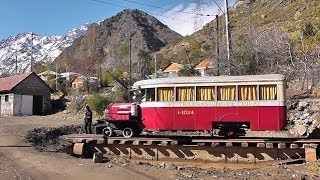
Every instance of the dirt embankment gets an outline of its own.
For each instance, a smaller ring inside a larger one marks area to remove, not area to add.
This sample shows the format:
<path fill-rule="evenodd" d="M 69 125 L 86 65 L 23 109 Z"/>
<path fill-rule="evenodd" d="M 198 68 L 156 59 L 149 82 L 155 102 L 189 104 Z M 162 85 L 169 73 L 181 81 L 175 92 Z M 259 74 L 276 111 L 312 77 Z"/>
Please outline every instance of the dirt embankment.
<path fill-rule="evenodd" d="M 72 143 L 65 141 L 59 138 L 63 135 L 80 133 L 79 132 L 82 126 L 78 125 L 63 125 L 65 126 L 55 127 L 46 127 L 36 128 L 28 132 L 26 137 L 26 141 L 32 144 L 36 149 L 40 151 L 53 152 L 71 152 L 69 151 L 72 145 Z"/>

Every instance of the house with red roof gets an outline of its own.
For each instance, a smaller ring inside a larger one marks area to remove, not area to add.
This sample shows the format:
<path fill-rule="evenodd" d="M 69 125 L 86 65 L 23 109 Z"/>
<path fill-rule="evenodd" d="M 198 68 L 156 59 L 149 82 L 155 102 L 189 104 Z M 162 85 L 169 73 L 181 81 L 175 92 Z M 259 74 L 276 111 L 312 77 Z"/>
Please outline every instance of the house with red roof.
<path fill-rule="evenodd" d="M 32 115 L 40 115 L 45 114 L 51 110 L 51 94 L 53 91 L 37 74 L 33 73 L 25 73 L 8 77 L 0 78 L 0 116 L 9 116 Z"/>
<path fill-rule="evenodd" d="M 207 76 L 209 75 L 209 71 L 213 69 L 214 68 L 213 65 L 213 61 L 209 59 L 205 59 L 201 61 L 194 69 L 198 71 L 199 71 L 200 75 L 203 76 Z"/>
<path fill-rule="evenodd" d="M 163 73 L 167 75 L 164 77 L 178 77 L 178 73 L 183 67 L 183 65 L 178 63 L 172 62 L 170 64 L 166 66 L 163 70 Z"/>
<path fill-rule="evenodd" d="M 71 83 L 71 85 L 73 89 L 82 90 L 97 90 L 99 86 L 99 79 L 96 77 L 89 77 L 83 76 L 79 76 L 75 78 Z"/>

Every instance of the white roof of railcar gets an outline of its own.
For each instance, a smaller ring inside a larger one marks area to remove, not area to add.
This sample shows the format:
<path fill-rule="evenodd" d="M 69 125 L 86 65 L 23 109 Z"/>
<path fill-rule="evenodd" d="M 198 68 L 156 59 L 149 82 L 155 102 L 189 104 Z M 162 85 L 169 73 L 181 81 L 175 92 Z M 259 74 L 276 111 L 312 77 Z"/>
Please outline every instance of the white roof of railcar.
<path fill-rule="evenodd" d="M 284 75 L 278 74 L 266 74 L 264 75 L 256 75 L 236 76 L 217 76 L 197 77 L 182 77 L 164 78 L 160 78 L 144 80 L 139 81 L 135 82 L 133 86 L 135 87 L 140 86 L 150 85 L 171 84 L 189 84 L 210 83 L 230 83 L 251 82 L 275 82 L 284 81 L 285 78 Z"/>

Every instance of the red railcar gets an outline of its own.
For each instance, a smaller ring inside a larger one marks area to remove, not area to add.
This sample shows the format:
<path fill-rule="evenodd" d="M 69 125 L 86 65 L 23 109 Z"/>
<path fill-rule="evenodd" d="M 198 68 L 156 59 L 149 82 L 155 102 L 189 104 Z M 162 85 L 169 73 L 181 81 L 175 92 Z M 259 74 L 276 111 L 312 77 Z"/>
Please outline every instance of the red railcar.
<path fill-rule="evenodd" d="M 158 130 L 177 130 L 196 131 L 207 130 L 217 134 L 232 133 L 240 129 L 249 129 L 253 131 L 277 131 L 284 130 L 286 119 L 285 84 L 285 79 L 283 75 L 275 74 L 269 74 L 265 75 L 233 76 L 195 77 L 162 78 L 138 81 L 132 86 L 135 91 L 135 98 L 138 102 L 131 104 L 132 103 L 113 104 L 108 107 L 109 112 L 108 118 L 111 123 L 137 122 L 130 128 L 132 129 L 139 127 L 147 131 Z M 122 125 L 121 129 L 125 128 Z"/>

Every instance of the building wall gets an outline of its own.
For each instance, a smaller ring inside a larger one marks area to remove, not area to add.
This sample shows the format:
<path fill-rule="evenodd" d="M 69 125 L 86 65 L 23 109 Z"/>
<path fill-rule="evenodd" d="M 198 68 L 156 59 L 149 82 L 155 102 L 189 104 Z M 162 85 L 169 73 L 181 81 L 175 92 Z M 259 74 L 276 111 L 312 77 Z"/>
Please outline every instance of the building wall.
<path fill-rule="evenodd" d="M 46 83 L 36 76 L 38 75 L 32 74 L 29 76 L 20 83 L 13 89 L 13 93 L 15 94 L 26 95 L 38 95 L 43 96 L 43 99 L 42 112 L 45 113 L 49 112 L 52 108 L 51 101 L 51 89 L 45 84 Z"/>
<path fill-rule="evenodd" d="M 84 82 L 73 82 L 72 84 L 72 88 L 77 89 L 85 89 Z"/>
<path fill-rule="evenodd" d="M 12 94 L 1 94 L 1 99 L 0 97 L 1 102 L 0 103 L 1 107 L 0 110 L 1 108 L 0 115 L 3 116 L 12 116 L 13 114 L 13 109 L 14 99 L 14 95 Z M 6 96 L 8 97 L 6 100 Z"/>
<path fill-rule="evenodd" d="M 22 115 L 32 115 L 33 113 L 33 96 L 31 95 L 22 95 L 14 94 L 13 112 L 14 117 L 15 116 Z"/>

